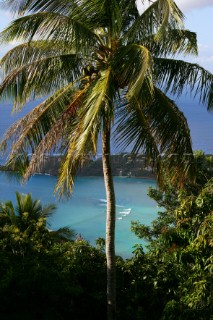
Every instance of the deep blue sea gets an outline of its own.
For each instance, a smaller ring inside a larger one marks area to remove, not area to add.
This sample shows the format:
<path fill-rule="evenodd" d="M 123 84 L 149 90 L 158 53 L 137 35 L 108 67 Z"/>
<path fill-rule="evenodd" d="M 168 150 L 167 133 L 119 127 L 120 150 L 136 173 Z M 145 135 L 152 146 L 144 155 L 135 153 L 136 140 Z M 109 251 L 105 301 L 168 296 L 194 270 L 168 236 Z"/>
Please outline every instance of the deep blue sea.
<path fill-rule="evenodd" d="M 23 193 L 31 192 L 34 198 L 39 198 L 45 203 L 57 202 L 58 209 L 56 213 L 50 222 L 53 229 L 62 226 L 69 226 L 79 233 L 93 244 L 97 237 L 105 237 L 105 208 L 106 208 L 103 178 L 78 178 L 72 198 L 69 201 L 59 202 L 54 197 L 53 192 L 56 181 L 55 177 L 36 175 L 25 185 L 21 186 L 13 181 L 8 181 L 3 172 L 0 176 L 0 200 L 15 199 L 15 191 L 25 192 Z M 148 224 L 156 217 L 157 209 L 156 204 L 147 195 L 147 190 L 149 186 L 155 186 L 155 182 L 151 180 L 147 180 L 128 178 L 115 178 L 115 184 L 117 203 L 116 253 L 125 257 L 131 256 L 132 248 L 133 244 L 141 242 L 130 232 L 130 220 L 139 220 L 143 223 Z M 213 154 L 213 114 L 206 111 L 205 107 L 200 105 L 197 101 L 190 100 L 187 96 L 178 100 L 179 107 L 184 113 L 189 123 L 194 150 L 202 150 L 206 153 Z M 21 113 L 11 115 L 11 105 L 0 105 L 0 137 L 2 137 L 7 128 L 16 120 L 31 109 L 36 103 L 32 102 L 27 105 Z M 114 148 L 113 152 L 117 152 Z"/>
<path fill-rule="evenodd" d="M 206 106 L 199 104 L 198 100 L 194 100 L 187 97 L 181 97 L 177 102 L 177 104 L 184 114 L 188 122 L 191 133 L 192 144 L 193 150 L 203 150 L 207 154 L 213 154 L 213 110 L 210 112 L 207 111 Z"/>
<path fill-rule="evenodd" d="M 206 153 L 213 154 L 213 112 L 207 112 L 206 107 L 200 104 L 197 99 L 193 100 L 188 96 L 183 96 L 176 101 L 178 106 L 183 112 L 187 119 L 191 133 L 192 140 L 193 150 L 202 150 Z M 20 113 L 11 114 L 12 107 L 11 104 L 4 104 L 0 103 L 0 139 L 6 130 L 12 123 L 32 109 L 32 107 L 38 104 L 38 102 L 31 102 L 26 105 Z M 116 153 L 117 149 L 113 148 L 112 152 Z"/>

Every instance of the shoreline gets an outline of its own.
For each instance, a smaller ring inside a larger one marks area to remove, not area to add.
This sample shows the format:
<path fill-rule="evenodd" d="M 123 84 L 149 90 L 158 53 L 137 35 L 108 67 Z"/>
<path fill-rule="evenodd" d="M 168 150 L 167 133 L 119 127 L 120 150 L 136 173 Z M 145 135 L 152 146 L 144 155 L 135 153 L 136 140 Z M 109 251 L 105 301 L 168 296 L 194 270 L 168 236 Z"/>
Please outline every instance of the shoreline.
<path fill-rule="evenodd" d="M 152 166 L 145 155 L 141 154 L 137 155 L 137 156 L 129 154 L 119 154 L 115 155 L 111 155 L 111 159 L 112 173 L 114 177 L 134 178 L 149 179 L 155 179 Z M 40 169 L 36 174 L 42 174 L 47 175 L 58 176 L 58 172 L 61 164 L 62 156 L 58 155 L 45 155 Z M 102 158 L 95 159 L 90 159 L 83 167 L 78 170 L 77 177 L 80 176 L 86 177 L 87 176 L 92 177 L 99 176 L 103 176 Z M 0 166 L 0 171 L 9 171 L 9 169 L 4 169 L 4 166 Z"/>
<path fill-rule="evenodd" d="M 146 176 L 115 176 L 114 174 L 113 178 L 131 179 L 132 178 L 137 179 L 152 180 L 156 180 L 154 175 Z M 76 175 L 75 177 L 76 179 L 80 177 L 81 178 L 95 178 L 99 177 L 103 178 L 103 175 Z M 54 174 L 44 173 L 39 172 L 32 175 L 32 177 L 37 175 L 40 176 L 47 176 L 56 177 L 58 176 Z M 1 170 L 1 167 L 0 169 L 0 173 L 8 173 L 12 174 L 14 172 L 11 170 Z"/>

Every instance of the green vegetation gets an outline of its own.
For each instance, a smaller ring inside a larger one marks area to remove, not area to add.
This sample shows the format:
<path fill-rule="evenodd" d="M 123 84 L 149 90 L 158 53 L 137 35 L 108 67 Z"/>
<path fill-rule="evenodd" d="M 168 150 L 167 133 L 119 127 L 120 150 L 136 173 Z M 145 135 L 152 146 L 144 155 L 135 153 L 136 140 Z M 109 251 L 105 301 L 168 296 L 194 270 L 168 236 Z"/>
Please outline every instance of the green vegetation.
<path fill-rule="evenodd" d="M 164 207 L 151 227 L 144 226 L 137 222 L 132 222 L 132 228 L 138 236 L 149 240 L 148 251 L 144 252 L 141 246 L 135 245 L 133 258 L 124 261 L 121 257 L 116 257 L 117 286 L 117 320 L 137 319 L 154 320 L 210 320 L 213 316 L 213 207 L 213 157 L 205 157 L 201 152 L 196 155 L 196 164 L 199 174 L 197 184 L 186 183 L 181 193 L 168 184 L 165 192 L 155 189 L 150 189 L 149 193 L 152 198 L 156 200 L 160 207 Z M 52 210 L 52 206 L 42 207 L 38 201 L 33 201 L 30 195 L 17 195 L 17 207 L 15 217 L 13 206 L 10 202 L 2 203 L 0 213 L 0 316 L 2 320 L 53 319 L 98 320 L 107 318 L 106 309 L 106 260 L 104 250 L 105 243 L 104 239 L 98 238 L 96 248 L 91 246 L 88 242 L 81 238 L 53 237 L 53 232 L 47 229 L 46 218 L 48 213 Z"/>
<path fill-rule="evenodd" d="M 205 157 L 200 151 L 195 158 L 198 175 L 196 184 L 191 184 L 187 183 L 182 191 L 177 191 L 168 184 L 166 192 L 162 192 L 159 190 L 150 189 L 149 194 L 157 202 L 160 207 L 164 207 L 163 211 L 159 212 L 158 219 L 152 222 L 152 227 L 143 226 L 138 222 L 132 222 L 132 228 L 139 237 L 149 240 L 149 252 L 145 255 L 140 255 L 146 260 L 145 265 L 150 265 L 150 269 L 145 269 L 145 278 L 149 279 L 151 278 L 155 293 L 157 293 L 157 302 L 162 313 L 161 317 L 152 317 L 149 319 L 198 319 L 203 320 L 212 319 L 213 315 L 213 221 L 213 156 Z"/>
<path fill-rule="evenodd" d="M 107 200 L 106 221 L 107 294 L 108 320 L 115 319 L 116 303 L 115 250 L 114 246 L 115 230 L 115 199 L 110 158 L 110 144 L 112 127 L 115 129 L 117 143 L 124 148 L 128 145 L 132 144 L 132 153 L 143 152 L 154 161 L 156 177 L 160 185 L 165 185 L 163 170 L 166 170 L 171 182 L 179 185 L 188 178 L 193 178 L 194 172 L 191 157 L 183 155 L 192 153 L 189 129 L 185 118 L 176 105 L 166 94 L 170 93 L 178 95 L 186 88 L 200 97 L 201 101 L 212 107 L 212 75 L 197 65 L 176 59 L 178 54 L 197 54 L 196 34 L 184 29 L 183 15 L 173 0 L 158 0 L 150 3 L 149 7 L 139 16 L 135 1 L 119 0 L 34 0 L 4 0 L 4 5 L 17 14 L 18 18 L 6 29 L 1 34 L 1 42 L 21 41 L 22 43 L 8 52 L 2 59 L 0 64 L 4 77 L 0 89 L 1 97 L 14 99 L 14 109 L 17 110 L 31 98 L 48 96 L 48 98 L 10 128 L 1 145 L 3 149 L 12 148 L 8 165 L 19 169 L 26 179 L 40 167 L 44 153 L 54 150 L 64 155 L 60 169 L 56 191 L 61 195 L 71 193 L 76 172 L 90 157 L 96 154 L 98 138 L 102 137 L 102 158 Z M 26 157 L 27 152 L 32 154 L 30 161 Z"/>

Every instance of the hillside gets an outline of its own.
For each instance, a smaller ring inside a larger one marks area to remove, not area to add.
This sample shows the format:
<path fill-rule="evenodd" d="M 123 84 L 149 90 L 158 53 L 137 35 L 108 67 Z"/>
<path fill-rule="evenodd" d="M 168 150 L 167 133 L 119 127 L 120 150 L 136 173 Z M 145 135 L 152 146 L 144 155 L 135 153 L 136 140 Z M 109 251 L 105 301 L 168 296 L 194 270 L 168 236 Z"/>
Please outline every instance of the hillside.
<path fill-rule="evenodd" d="M 151 166 L 147 163 L 145 155 L 140 155 L 134 156 L 124 153 L 126 154 L 113 155 L 111 156 L 113 175 L 116 176 L 140 177 L 154 178 L 154 174 L 153 174 Z M 81 176 L 103 176 L 102 159 L 98 158 L 99 159 L 89 160 L 88 162 L 84 167 L 79 170 L 78 175 Z M 53 175 L 57 175 L 59 167 L 61 160 L 61 156 L 48 156 L 50 155 L 44 157 L 43 166 L 39 173 L 44 173 Z"/>

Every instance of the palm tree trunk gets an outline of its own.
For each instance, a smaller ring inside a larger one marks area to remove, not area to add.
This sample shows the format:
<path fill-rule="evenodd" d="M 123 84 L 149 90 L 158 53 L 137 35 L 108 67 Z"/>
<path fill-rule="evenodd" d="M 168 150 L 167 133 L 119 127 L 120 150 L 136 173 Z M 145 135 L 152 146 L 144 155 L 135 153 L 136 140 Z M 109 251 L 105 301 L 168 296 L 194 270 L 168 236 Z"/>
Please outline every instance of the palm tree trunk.
<path fill-rule="evenodd" d="M 102 154 L 103 170 L 105 185 L 106 194 L 107 202 L 106 225 L 106 249 L 107 271 L 107 320 L 116 320 L 116 275 L 115 252 L 115 218 L 116 213 L 115 206 L 115 197 L 113 179 L 111 166 L 110 153 L 110 124 L 111 123 L 107 122 L 102 136 Z"/>

